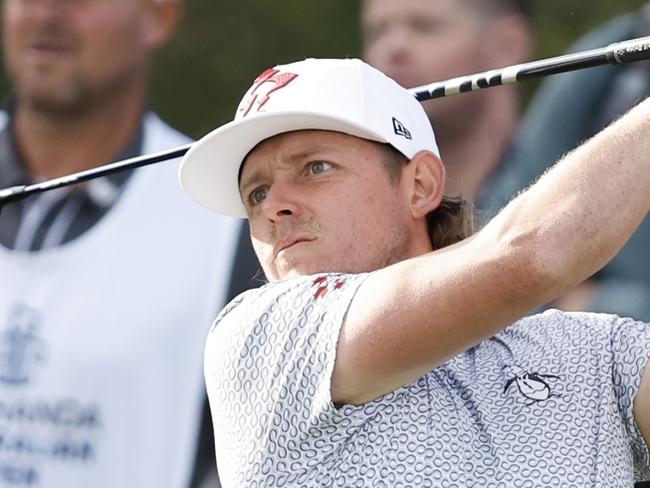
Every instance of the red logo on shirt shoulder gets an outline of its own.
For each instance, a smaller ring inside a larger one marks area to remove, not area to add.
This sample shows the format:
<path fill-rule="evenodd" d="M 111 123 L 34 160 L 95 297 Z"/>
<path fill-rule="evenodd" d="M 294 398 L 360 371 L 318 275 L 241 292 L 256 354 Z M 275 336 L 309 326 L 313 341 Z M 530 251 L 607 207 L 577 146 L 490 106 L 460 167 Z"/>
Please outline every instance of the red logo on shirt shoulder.
<path fill-rule="evenodd" d="M 247 96 L 247 98 L 243 101 L 239 110 L 243 117 L 247 116 L 254 108 L 258 113 L 268 101 L 273 93 L 285 87 L 299 75 L 286 72 L 282 72 L 273 68 L 269 68 L 259 75 L 254 81 L 254 88 Z"/>
<path fill-rule="evenodd" d="M 331 286 L 335 290 L 342 288 L 345 282 L 345 280 L 341 278 L 338 278 L 334 280 L 330 280 L 326 277 L 319 277 L 314 280 L 313 284 L 316 288 L 316 292 L 314 294 L 314 299 L 317 299 L 325 297 L 329 291 Z"/>

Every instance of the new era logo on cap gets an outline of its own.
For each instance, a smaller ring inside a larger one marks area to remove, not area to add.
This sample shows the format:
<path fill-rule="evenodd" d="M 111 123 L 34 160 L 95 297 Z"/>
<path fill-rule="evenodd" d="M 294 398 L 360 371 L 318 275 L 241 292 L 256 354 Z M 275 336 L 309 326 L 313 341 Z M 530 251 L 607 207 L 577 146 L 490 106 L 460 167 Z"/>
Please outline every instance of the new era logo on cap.
<path fill-rule="evenodd" d="M 392 119 L 394 131 L 396 135 L 402 136 L 409 140 L 412 140 L 412 136 L 409 130 L 398 120 L 394 117 Z"/>

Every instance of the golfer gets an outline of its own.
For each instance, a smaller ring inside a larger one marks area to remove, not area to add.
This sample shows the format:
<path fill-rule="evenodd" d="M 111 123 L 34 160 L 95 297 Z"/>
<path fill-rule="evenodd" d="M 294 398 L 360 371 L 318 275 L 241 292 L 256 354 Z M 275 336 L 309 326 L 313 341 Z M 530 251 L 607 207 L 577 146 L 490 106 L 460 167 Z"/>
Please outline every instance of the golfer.
<path fill-rule="evenodd" d="M 610 260 L 648 214 L 650 199 L 650 102 L 642 102 L 623 118 L 566 157 L 473 236 L 464 203 L 445 196 L 445 172 L 428 119 L 412 95 L 383 74 L 358 60 L 310 60 L 271 68 L 260 75 L 242 99 L 235 120 L 205 136 L 186 156 L 180 171 L 182 186 L 197 202 L 218 212 L 249 219 L 252 242 L 270 284 L 241 295 L 224 309 L 211 328 L 205 351 L 205 374 L 214 421 L 218 467 L 224 487 L 602 486 L 625 487 L 650 470 L 650 373 L 645 370 L 650 354 L 650 325 L 615 316 L 554 311 L 521 318 L 581 282 Z"/>

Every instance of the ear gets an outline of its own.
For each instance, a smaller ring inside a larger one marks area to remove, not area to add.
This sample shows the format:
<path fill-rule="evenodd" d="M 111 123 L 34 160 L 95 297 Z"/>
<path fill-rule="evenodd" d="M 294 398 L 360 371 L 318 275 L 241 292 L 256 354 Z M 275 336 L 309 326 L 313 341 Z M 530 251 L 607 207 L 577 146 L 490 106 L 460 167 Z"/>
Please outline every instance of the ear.
<path fill-rule="evenodd" d="M 145 0 L 145 15 L 144 19 L 143 32 L 147 44 L 153 51 L 166 43 L 174 33 L 182 17 L 183 12 L 183 8 L 181 0 Z"/>
<path fill-rule="evenodd" d="M 406 186 L 405 190 L 409 196 L 410 210 L 412 217 L 416 220 L 423 218 L 430 212 L 439 206 L 444 195 L 444 186 L 446 174 L 444 166 L 439 157 L 429 151 L 419 151 L 404 168 L 401 180 Z"/>
<path fill-rule="evenodd" d="M 535 36 L 534 35 L 533 28 L 528 19 L 520 15 L 509 15 L 493 19 L 489 22 L 488 31 L 484 36 L 486 44 L 483 51 L 489 59 L 490 65 L 496 67 L 506 66 L 525 62 L 529 60 L 532 54 Z"/>

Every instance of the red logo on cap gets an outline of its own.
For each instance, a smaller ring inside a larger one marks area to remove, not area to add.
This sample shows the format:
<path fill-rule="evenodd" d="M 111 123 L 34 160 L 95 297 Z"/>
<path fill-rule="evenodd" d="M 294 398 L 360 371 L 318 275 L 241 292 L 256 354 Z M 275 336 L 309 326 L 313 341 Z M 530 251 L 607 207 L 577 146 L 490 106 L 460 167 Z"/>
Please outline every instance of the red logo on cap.
<path fill-rule="evenodd" d="M 286 86 L 298 76 L 297 74 L 284 72 L 284 73 L 272 68 L 269 68 L 257 77 L 254 82 L 254 88 L 249 94 L 246 100 L 242 102 L 240 112 L 243 112 L 243 117 L 247 116 L 254 106 L 257 112 L 267 103 L 270 98 L 271 94 Z M 257 90 L 263 86 L 268 90 Z"/>

